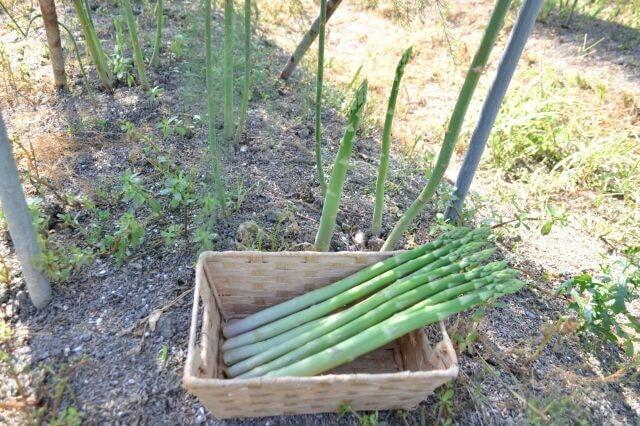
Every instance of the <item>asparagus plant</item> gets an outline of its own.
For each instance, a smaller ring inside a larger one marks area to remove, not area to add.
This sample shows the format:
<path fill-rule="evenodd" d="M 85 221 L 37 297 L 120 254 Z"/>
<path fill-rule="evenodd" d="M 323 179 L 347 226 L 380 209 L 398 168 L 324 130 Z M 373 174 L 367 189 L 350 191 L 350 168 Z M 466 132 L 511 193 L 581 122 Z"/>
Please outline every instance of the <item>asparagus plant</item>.
<path fill-rule="evenodd" d="M 410 46 L 402 55 L 396 67 L 395 76 L 388 102 L 382 138 L 381 148 L 380 161 L 376 184 L 376 193 L 372 229 L 373 235 L 379 235 L 381 228 L 382 216 L 384 205 L 384 187 L 388 171 L 389 155 L 390 150 L 392 125 L 395 112 L 396 104 L 400 83 L 406 66 L 411 57 L 412 49 Z"/>
<path fill-rule="evenodd" d="M 162 30 L 164 23 L 163 0 L 157 0 L 156 7 L 156 31 L 153 51 L 152 56 L 150 61 L 150 65 L 155 68 L 159 65 L 159 52 L 161 48 L 162 36 Z"/>
<path fill-rule="evenodd" d="M 474 241 L 468 242 L 464 240 L 465 244 L 460 247 L 461 242 L 453 242 L 411 261 L 405 263 L 372 279 L 324 301 L 271 323 L 226 340 L 223 345 L 223 351 L 260 341 L 279 334 L 322 316 L 349 303 L 366 296 L 380 289 L 394 281 L 418 270 L 424 268 L 425 272 L 448 266 L 456 260 L 475 252 L 482 247 L 484 241 Z M 445 273 L 448 271 L 443 268 L 439 273 Z"/>
<path fill-rule="evenodd" d="M 281 71 L 279 77 L 284 80 L 288 79 L 295 69 L 300 61 L 312 44 L 319 33 L 320 20 L 320 16 L 318 16 L 313 23 L 307 32 L 306 32 L 287 62 L 286 66 Z M 343 0 L 329 0 L 329 1 L 326 7 L 326 14 L 324 21 L 326 26 L 326 22 L 333 14 L 342 1 Z"/>
<path fill-rule="evenodd" d="M 220 172 L 220 168 L 219 151 L 215 123 L 216 119 L 215 100 L 215 96 L 213 88 L 213 67 L 211 33 L 211 0 L 203 0 L 204 4 L 205 28 L 205 73 L 207 93 L 208 118 L 209 132 L 209 146 L 211 154 L 213 181 L 217 200 L 224 213 L 226 213 L 226 205 L 225 194 Z"/>
<path fill-rule="evenodd" d="M 478 50 L 473 59 L 456 103 L 444 137 L 443 143 L 437 159 L 436 164 L 431 173 L 427 183 L 419 195 L 397 223 L 387 238 L 382 248 L 383 251 L 392 249 L 415 218 L 435 193 L 443 177 L 451 158 L 470 102 L 480 76 L 483 71 L 502 25 L 511 0 L 497 0 L 488 25 L 483 36 Z"/>
<path fill-rule="evenodd" d="M 399 281 L 350 308 L 327 317 L 314 329 L 298 336 L 290 341 L 264 351 L 253 357 L 227 368 L 228 376 L 255 377 L 263 375 L 267 372 L 289 364 L 331 346 L 364 329 L 383 320 L 405 308 L 413 305 L 436 293 L 439 297 L 446 289 L 461 288 L 460 284 L 476 279 L 478 285 L 492 282 L 498 277 L 495 273 L 505 268 L 505 262 L 498 262 L 473 269 L 469 272 L 441 276 L 443 270 L 424 272 Z M 459 270 L 483 260 L 490 252 L 486 252 L 472 259 L 463 259 L 457 263 Z M 340 330 L 348 329 L 350 334 L 345 334 Z M 442 300 L 438 298 L 435 303 Z M 452 294 L 449 298 L 456 297 Z"/>
<path fill-rule="evenodd" d="M 469 228 L 461 227 L 444 234 L 435 240 L 411 250 L 406 251 L 394 256 L 373 264 L 353 274 L 330 285 L 320 288 L 266 309 L 226 325 L 223 331 L 225 337 L 230 338 L 271 322 L 308 307 L 316 303 L 324 301 L 349 289 L 421 256 L 441 247 L 452 240 L 456 240 L 462 238 L 470 232 Z"/>
<path fill-rule="evenodd" d="M 322 98 L 324 63 L 324 51 L 325 29 L 327 4 L 327 0 L 320 0 L 320 6 L 318 44 L 317 71 L 316 78 L 315 115 L 315 152 L 317 173 L 322 195 L 324 196 L 326 192 L 326 183 L 323 169 L 322 152 L 322 131 L 321 120 Z"/>
<path fill-rule="evenodd" d="M 523 283 L 517 280 L 510 280 L 503 283 L 493 284 L 446 302 L 414 308 L 409 308 L 341 342 L 292 364 L 267 373 L 265 377 L 302 376 L 309 376 L 322 373 L 340 365 L 350 362 L 359 356 L 383 346 L 401 336 L 430 324 L 444 319 L 451 315 L 476 307 L 493 298 L 516 292 L 522 287 Z"/>
<path fill-rule="evenodd" d="M 234 137 L 234 143 L 238 146 L 240 136 L 245 126 L 246 118 L 250 96 L 251 64 L 250 60 L 251 58 L 251 0 L 245 0 L 244 5 L 244 69 L 243 94 L 239 120 Z"/>
<path fill-rule="evenodd" d="M 140 85 L 145 89 L 149 87 L 149 83 L 147 77 L 144 64 L 143 57 L 139 41 L 137 31 L 136 24 L 130 0 L 120 0 L 128 28 L 133 51 L 134 57 L 134 61 Z"/>
<path fill-rule="evenodd" d="M 367 80 L 365 79 L 358 88 L 356 92 L 348 113 L 348 124 L 341 141 L 331 175 L 329 184 L 324 198 L 323 209 L 315 241 L 315 249 L 318 251 L 328 251 L 332 235 L 334 231 L 338 209 L 343 190 L 346 174 L 356 132 L 359 126 L 366 98 L 367 90 Z"/>
<path fill-rule="evenodd" d="M 73 0 L 74 7 L 85 38 L 86 45 L 100 79 L 105 89 L 111 92 L 113 76 L 107 64 L 106 56 L 97 35 L 88 9 L 86 3 L 82 0 Z"/>
<path fill-rule="evenodd" d="M 233 17 L 234 13 L 233 0 L 225 0 L 224 5 L 224 61 L 223 76 L 224 98 L 224 136 L 226 141 L 232 141 L 234 136 L 233 103 Z"/>

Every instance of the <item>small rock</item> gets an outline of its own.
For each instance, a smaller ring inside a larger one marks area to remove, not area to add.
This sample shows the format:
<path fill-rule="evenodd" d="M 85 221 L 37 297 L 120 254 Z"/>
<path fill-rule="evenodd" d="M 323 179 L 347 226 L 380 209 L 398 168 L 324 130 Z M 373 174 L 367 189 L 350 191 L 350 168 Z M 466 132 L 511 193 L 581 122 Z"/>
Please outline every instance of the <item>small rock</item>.
<path fill-rule="evenodd" d="M 269 223 L 274 224 L 278 222 L 279 214 L 280 216 L 280 212 L 277 208 L 273 208 L 268 210 L 265 212 L 265 220 Z"/>
<path fill-rule="evenodd" d="M 362 230 L 358 230 L 355 235 L 354 238 L 354 242 L 362 249 L 364 248 L 365 244 L 365 235 L 363 231 Z"/>
<path fill-rule="evenodd" d="M 17 292 L 15 297 L 17 308 L 20 309 L 25 307 L 29 301 L 28 295 L 26 291 L 22 290 Z"/>
<path fill-rule="evenodd" d="M 199 407 L 201 408 L 198 408 L 194 421 L 195 424 L 202 424 L 206 422 L 206 415 L 203 407 Z"/>
<path fill-rule="evenodd" d="M 91 338 L 90 334 L 84 333 L 80 336 L 80 341 L 84 343 L 88 342 Z"/>
<path fill-rule="evenodd" d="M 176 332 L 176 328 L 173 320 L 171 315 L 162 315 L 158 321 L 157 326 L 157 331 L 161 336 L 166 338 L 170 338 L 174 336 Z"/>
<path fill-rule="evenodd" d="M 310 135 L 310 131 L 307 127 L 303 127 L 296 132 L 298 136 L 304 139 L 308 138 Z"/>
<path fill-rule="evenodd" d="M 39 361 L 43 361 L 49 358 L 50 356 L 49 352 L 45 351 L 40 353 L 36 356 L 36 360 Z"/>
<path fill-rule="evenodd" d="M 367 242 L 367 246 L 369 250 L 376 251 L 380 251 L 381 248 L 384 243 L 384 240 L 378 237 L 374 236 L 372 236 Z"/>

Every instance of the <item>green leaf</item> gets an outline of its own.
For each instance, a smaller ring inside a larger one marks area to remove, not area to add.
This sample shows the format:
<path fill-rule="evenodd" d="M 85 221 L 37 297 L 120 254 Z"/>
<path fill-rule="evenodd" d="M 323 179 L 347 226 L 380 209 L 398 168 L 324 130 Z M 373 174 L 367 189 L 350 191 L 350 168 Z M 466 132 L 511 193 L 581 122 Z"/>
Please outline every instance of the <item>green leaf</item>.
<path fill-rule="evenodd" d="M 553 222 L 552 221 L 548 221 L 543 224 L 540 230 L 542 236 L 547 235 L 551 232 L 553 226 Z"/>
<path fill-rule="evenodd" d="M 634 348 L 633 341 L 629 338 L 624 341 L 624 346 L 626 355 L 631 358 L 634 354 Z"/>
<path fill-rule="evenodd" d="M 618 314 L 626 311 L 625 302 L 629 294 L 627 288 L 626 281 L 622 280 L 624 281 L 618 285 L 616 290 L 614 302 L 612 309 L 615 314 Z"/>

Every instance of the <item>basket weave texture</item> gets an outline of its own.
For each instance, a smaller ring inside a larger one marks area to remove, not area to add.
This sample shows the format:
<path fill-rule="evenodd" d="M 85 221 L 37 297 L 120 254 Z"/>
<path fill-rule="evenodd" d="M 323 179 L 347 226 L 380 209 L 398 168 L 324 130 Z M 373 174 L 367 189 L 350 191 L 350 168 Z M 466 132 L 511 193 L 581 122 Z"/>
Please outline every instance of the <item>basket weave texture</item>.
<path fill-rule="evenodd" d="M 446 330 L 441 323 L 442 340 L 432 348 L 423 330 L 411 333 L 382 348 L 361 357 L 324 375 L 312 377 L 294 377 L 235 379 L 225 379 L 223 373 L 221 325 L 230 320 L 242 317 L 306 292 L 336 281 L 398 252 L 375 253 L 261 252 L 206 252 L 201 254 L 196 269 L 196 283 L 187 357 L 183 379 L 184 387 L 199 398 L 204 405 L 218 418 L 256 417 L 329 412 L 337 412 L 343 403 L 356 410 L 413 409 L 436 388 L 457 376 L 458 370 L 457 359 Z M 203 307 L 200 321 L 200 300 Z"/>

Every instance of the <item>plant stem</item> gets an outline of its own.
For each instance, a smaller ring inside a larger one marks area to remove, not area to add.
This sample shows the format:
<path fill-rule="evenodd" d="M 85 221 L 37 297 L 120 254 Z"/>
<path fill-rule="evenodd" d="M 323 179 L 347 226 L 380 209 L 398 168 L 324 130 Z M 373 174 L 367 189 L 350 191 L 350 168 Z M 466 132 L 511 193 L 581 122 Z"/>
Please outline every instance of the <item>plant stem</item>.
<path fill-rule="evenodd" d="M 129 31 L 132 46 L 134 55 L 134 61 L 141 86 L 146 89 L 150 86 L 147 78 L 141 49 L 138 37 L 135 19 L 133 15 L 133 12 L 130 0 L 120 0 L 122 6 Z"/>
<path fill-rule="evenodd" d="M 152 56 L 150 61 L 150 65 L 155 68 L 159 65 L 159 52 L 161 47 L 162 37 L 162 28 L 164 23 L 163 4 L 163 0 L 157 0 L 156 7 L 156 30 L 154 46 Z"/>
<path fill-rule="evenodd" d="M 213 78 L 212 74 L 213 62 L 212 56 L 211 11 L 211 0 L 203 0 L 204 4 L 205 30 L 205 70 L 207 94 L 208 117 L 209 133 L 209 146 L 211 154 L 212 164 L 212 172 L 217 201 L 221 207 L 223 214 L 226 214 L 226 206 L 225 193 L 221 178 L 220 169 L 219 151 L 215 123 L 216 119 L 215 102 L 215 96 L 213 88 Z"/>
<path fill-rule="evenodd" d="M 91 57 L 99 77 L 106 91 L 112 91 L 112 75 L 107 65 L 106 56 L 94 28 L 86 3 L 82 0 L 73 0 L 74 5 L 78 19 L 85 37 L 85 41 Z"/>
<path fill-rule="evenodd" d="M 379 170 L 376 183 L 376 194 L 372 227 L 372 233 L 377 236 L 381 232 L 382 215 L 384 207 L 384 187 L 388 171 L 389 155 L 391 140 L 392 125 L 395 112 L 397 97 L 399 91 L 399 87 L 406 65 L 411 57 L 412 49 L 410 46 L 402 55 L 397 65 L 391 92 L 388 103 L 382 138 Z"/>
<path fill-rule="evenodd" d="M 326 182 L 323 169 L 322 152 L 322 124 L 321 120 L 322 98 L 324 63 L 324 50 L 325 30 L 326 16 L 327 0 L 320 0 L 320 7 L 319 28 L 318 37 L 318 51 L 317 64 L 316 85 L 315 108 L 315 151 L 317 174 L 322 195 L 326 195 Z"/>
<path fill-rule="evenodd" d="M 395 268 L 405 263 L 437 249 L 454 240 L 462 238 L 471 232 L 468 228 L 460 227 L 444 234 L 435 240 L 414 249 L 406 251 L 368 266 L 355 273 L 332 284 L 317 289 L 263 310 L 231 323 L 225 326 L 223 331 L 226 338 L 233 337 L 301 310 L 315 304 L 326 300 Z"/>
<path fill-rule="evenodd" d="M 235 145 L 239 145 L 239 140 L 245 124 L 250 96 L 250 87 L 251 65 L 250 59 L 251 57 L 251 0 L 245 0 L 244 5 L 244 51 L 245 55 L 244 62 L 244 70 L 243 93 L 240 115 L 234 138 Z"/>
<path fill-rule="evenodd" d="M 480 76 L 483 71 L 502 25 L 511 0 L 497 0 L 496 4 L 478 50 L 473 59 L 452 114 L 436 164 L 430 175 L 428 182 L 417 198 L 407 210 L 397 223 L 387 238 L 381 250 L 383 251 L 390 250 L 395 246 L 408 227 L 435 193 L 443 177 L 451 158 L 470 102 Z"/>
<path fill-rule="evenodd" d="M 330 241 L 334 231 L 338 209 L 343 190 L 349 160 L 352 150 L 356 132 L 360 123 L 367 93 L 367 80 L 365 79 L 357 89 L 348 114 L 348 124 L 341 141 L 331 175 L 329 184 L 324 198 L 323 209 L 314 245 L 317 251 L 329 251 Z"/>
<path fill-rule="evenodd" d="M 483 288 L 449 301 L 416 309 L 409 308 L 345 340 L 322 351 L 287 366 L 268 373 L 266 377 L 301 376 L 310 376 L 324 372 L 338 366 L 352 361 L 359 356 L 372 351 L 412 331 L 417 330 L 427 325 L 444 319 L 449 316 L 478 306 L 490 299 L 514 292 L 521 288 L 522 282 L 514 281 Z"/>
<path fill-rule="evenodd" d="M 234 13 L 233 0 L 225 0 L 224 7 L 224 63 L 223 76 L 224 98 L 224 136 L 226 141 L 232 141 L 234 136 L 233 109 L 233 15 Z"/>
<path fill-rule="evenodd" d="M 292 74 L 300 61 L 312 44 L 319 33 L 320 19 L 319 15 L 305 34 L 297 46 L 294 52 L 290 57 L 285 67 L 281 70 L 279 78 L 285 80 Z M 326 7 L 326 18 L 324 19 L 325 23 L 333 14 L 342 1 L 343 0 L 329 0 L 329 1 Z"/>
<path fill-rule="evenodd" d="M 8 9 L 1 0 L 0 3 L 0 7 L 10 19 L 14 25 L 17 31 L 26 39 L 27 35 L 23 29 L 21 27 Z"/>

